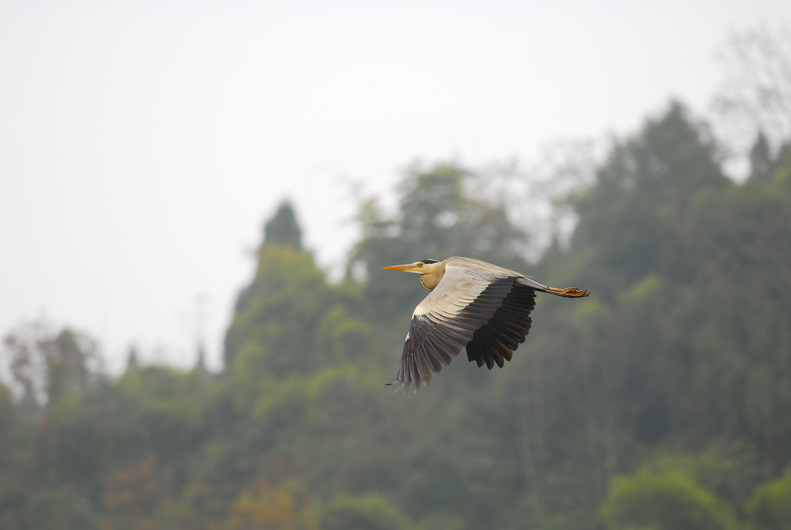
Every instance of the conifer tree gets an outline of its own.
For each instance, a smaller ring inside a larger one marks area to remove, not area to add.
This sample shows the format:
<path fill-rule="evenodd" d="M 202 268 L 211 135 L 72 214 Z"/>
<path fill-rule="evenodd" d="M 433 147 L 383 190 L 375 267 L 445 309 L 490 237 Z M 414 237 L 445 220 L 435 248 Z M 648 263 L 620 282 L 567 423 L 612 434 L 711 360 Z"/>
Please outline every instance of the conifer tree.
<path fill-rule="evenodd" d="M 302 250 L 301 231 L 297 221 L 295 212 L 293 207 L 289 201 L 283 201 L 279 206 L 275 214 L 270 220 L 265 223 L 264 230 L 264 245 L 278 245 L 291 248 L 298 251 Z"/>

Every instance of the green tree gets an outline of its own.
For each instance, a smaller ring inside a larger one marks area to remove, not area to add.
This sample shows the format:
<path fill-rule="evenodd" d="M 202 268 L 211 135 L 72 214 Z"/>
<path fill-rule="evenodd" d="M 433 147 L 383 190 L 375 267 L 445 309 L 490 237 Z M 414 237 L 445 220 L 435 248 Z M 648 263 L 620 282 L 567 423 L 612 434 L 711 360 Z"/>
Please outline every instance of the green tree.
<path fill-rule="evenodd" d="M 275 214 L 270 220 L 265 223 L 264 230 L 264 244 L 277 245 L 291 248 L 297 251 L 302 250 L 302 233 L 297 221 L 296 214 L 293 207 L 290 202 L 284 201 L 279 206 Z"/>
<path fill-rule="evenodd" d="M 214 526 L 215 530 L 244 530 L 252 528 L 264 528 L 274 530 L 318 530 L 319 526 L 311 509 L 307 504 L 307 500 L 297 484 L 292 481 L 277 487 L 273 487 L 265 483 L 259 483 L 253 492 L 245 491 L 234 501 L 230 508 L 230 513 L 227 519 L 220 525 Z"/>
<path fill-rule="evenodd" d="M 752 530 L 778 530 L 791 528 L 791 468 L 779 479 L 762 485 L 757 491 L 747 506 L 748 518 L 748 527 Z"/>
<path fill-rule="evenodd" d="M 609 530 L 641 529 L 664 530 L 735 530 L 737 526 L 734 516 L 723 503 L 689 477 L 680 472 L 673 472 L 654 474 L 646 470 L 641 470 L 632 477 L 619 477 L 614 480 L 611 492 L 602 506 L 602 515 Z"/>
<path fill-rule="evenodd" d="M 312 253 L 302 250 L 299 241 L 300 228 L 296 225 L 294 212 L 290 205 L 284 203 L 267 225 L 264 242 L 258 252 L 258 266 L 253 281 L 238 296 L 232 324 L 226 334 L 224 357 L 226 369 L 235 369 L 241 380 L 260 381 L 265 377 L 281 377 L 294 372 L 309 373 L 331 363 L 336 354 L 318 335 L 332 333 L 343 327 L 349 342 L 345 345 L 354 350 L 367 348 L 365 326 L 355 318 L 357 313 L 348 311 L 356 295 L 350 285 L 330 286 L 323 272 L 316 266 Z"/>
<path fill-rule="evenodd" d="M 100 530 L 99 520 L 89 509 L 86 502 L 67 489 L 46 487 L 27 490 L 8 490 L 0 483 L 0 528 L 7 530 Z"/>
<path fill-rule="evenodd" d="M 605 163 L 598 171 L 596 184 L 575 202 L 579 221 L 572 238 L 572 248 L 579 252 L 587 250 L 591 255 L 585 268 L 589 271 L 579 280 L 598 288 L 607 286 L 603 294 L 615 292 L 617 287 L 638 280 L 645 274 L 659 270 L 681 272 L 686 262 L 676 247 L 679 221 L 695 196 L 707 190 L 724 190 L 730 185 L 715 158 L 716 148 L 704 125 L 694 122 L 683 105 L 673 101 L 666 112 L 658 118 L 648 120 L 638 134 L 614 147 Z"/>
<path fill-rule="evenodd" d="M 791 332 L 781 316 L 791 311 L 791 274 L 787 266 L 791 257 L 791 200 L 749 185 L 700 200 L 690 212 L 683 234 L 682 247 L 694 271 L 694 279 L 678 297 L 685 302 L 676 305 L 667 335 L 674 334 L 691 357 L 676 357 L 675 364 L 678 385 L 669 393 L 676 405 L 677 416 L 691 432 L 728 435 L 731 439 L 748 438 L 758 445 L 775 473 L 787 466 L 791 455 L 787 441 L 791 435 L 791 423 L 787 412 L 791 406 L 791 347 Z"/>
<path fill-rule="evenodd" d="M 763 132 L 759 131 L 754 144 L 749 153 L 750 167 L 750 180 L 756 182 L 765 184 L 771 182 L 774 175 L 774 161 L 772 158 L 771 149 L 767 139 Z"/>
<path fill-rule="evenodd" d="M 80 395 L 88 389 L 94 379 L 97 357 L 95 344 L 87 335 L 75 332 L 67 328 L 56 335 L 49 328 L 46 322 L 33 321 L 22 324 L 5 336 L 4 344 L 11 374 L 14 379 L 23 389 L 26 395 L 32 396 L 36 394 L 45 396 L 50 407 L 61 397 Z"/>
<path fill-rule="evenodd" d="M 126 370 L 133 370 L 137 369 L 140 365 L 139 356 L 136 347 L 133 345 L 131 345 L 127 353 L 127 359 Z"/>
<path fill-rule="evenodd" d="M 53 402 L 62 396 L 79 394 L 87 390 L 91 377 L 90 362 L 96 359 L 95 346 L 87 336 L 78 334 L 66 328 L 55 338 L 44 345 L 47 369 L 47 391 L 48 399 Z"/>
<path fill-rule="evenodd" d="M 322 530 L 406 530 L 410 526 L 407 518 L 383 498 L 376 495 L 368 495 L 363 497 L 339 497 L 329 503 L 323 508 L 320 520 L 320 526 Z"/>
<path fill-rule="evenodd" d="M 563 513 L 569 526 L 581 528 L 594 525 L 584 516 L 602 501 L 612 476 L 633 470 L 650 451 L 667 444 L 689 451 L 705 451 L 713 442 L 733 444 L 754 457 L 757 469 L 767 465 L 774 473 L 788 465 L 788 404 L 790 339 L 784 316 L 791 309 L 785 287 L 789 280 L 787 262 L 791 260 L 789 202 L 782 184 L 737 187 L 723 177 L 715 158 L 716 148 L 701 125 L 693 123 L 680 105 L 672 105 L 665 115 L 648 121 L 638 133 L 615 146 L 592 188 L 573 201 L 580 219 L 569 250 L 552 249 L 539 264 L 537 276 L 546 284 L 576 284 L 592 288 L 595 296 L 571 310 L 559 300 L 540 301 L 530 339 L 533 356 L 515 361 L 504 390 L 503 407 L 526 420 L 522 442 L 512 448 L 522 452 L 531 493 L 528 499 L 539 513 Z M 744 493 L 728 498 L 737 507 L 743 500 Z M 522 362 L 531 367 L 518 374 Z"/>
<path fill-rule="evenodd" d="M 225 365 L 238 371 L 239 376 L 247 379 L 254 378 L 260 380 L 265 376 L 280 377 L 294 371 L 309 372 L 331 360 L 318 358 L 314 351 L 316 330 L 331 302 L 331 290 L 322 271 L 317 268 L 310 253 L 276 245 L 264 245 L 259 252 L 259 263 L 255 278 L 250 286 L 240 295 L 234 317 L 225 339 Z"/>

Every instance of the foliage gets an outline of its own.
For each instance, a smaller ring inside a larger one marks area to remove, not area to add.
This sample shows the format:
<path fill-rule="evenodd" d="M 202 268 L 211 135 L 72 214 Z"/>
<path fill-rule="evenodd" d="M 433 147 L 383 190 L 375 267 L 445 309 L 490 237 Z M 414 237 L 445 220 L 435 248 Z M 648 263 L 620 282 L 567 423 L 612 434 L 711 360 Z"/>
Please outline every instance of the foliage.
<path fill-rule="evenodd" d="M 250 528 L 265 528 L 269 530 L 319 530 L 316 517 L 300 497 L 297 484 L 289 483 L 277 488 L 264 484 L 257 485 L 253 492 L 245 491 L 231 504 L 230 513 L 225 522 L 215 528 L 219 530 L 244 530 Z"/>
<path fill-rule="evenodd" d="M 605 293 L 617 291 L 615 285 L 602 283 L 609 280 L 627 284 L 639 280 L 644 274 L 661 270 L 673 273 L 683 264 L 684 258 L 677 246 L 680 221 L 694 198 L 701 193 L 725 189 L 730 185 L 714 158 L 715 146 L 702 126 L 691 121 L 685 108 L 674 101 L 660 118 L 648 120 L 640 134 L 616 145 L 603 166 L 597 171 L 597 184 L 579 199 L 576 205 L 580 218 L 571 242 L 576 252 L 588 250 L 588 259 L 583 261 L 591 272 L 579 279 L 592 282 L 593 288 L 605 287 Z"/>
<path fill-rule="evenodd" d="M 235 370 L 238 376 L 253 382 L 268 377 L 280 378 L 295 372 L 304 374 L 335 361 L 334 357 L 322 340 L 328 335 L 343 336 L 349 350 L 345 354 L 353 355 L 367 347 L 367 332 L 362 321 L 353 319 L 354 313 L 343 303 L 350 296 L 343 287 L 335 288 L 329 285 L 323 272 L 317 268 L 310 253 L 272 244 L 264 244 L 259 251 L 259 264 L 255 279 L 239 296 L 235 316 L 227 333 L 225 359 L 227 367 Z M 323 337 L 317 337 L 320 327 Z"/>
<path fill-rule="evenodd" d="M 90 384 L 90 375 L 95 366 L 97 358 L 95 346 L 90 338 L 67 328 L 55 335 L 45 322 L 26 322 L 7 334 L 4 340 L 4 348 L 9 359 L 9 368 L 14 381 L 23 388 L 31 407 L 35 407 L 37 400 L 47 399 L 52 406 L 59 398 L 82 393 Z"/>
<path fill-rule="evenodd" d="M 274 216 L 264 225 L 264 244 L 277 245 L 291 248 L 298 251 L 302 250 L 302 235 L 293 206 L 287 201 L 283 201 L 279 206 Z"/>
<path fill-rule="evenodd" d="M 735 520 L 724 504 L 686 475 L 680 472 L 653 474 L 645 470 L 641 470 L 631 477 L 619 477 L 614 480 L 612 490 L 602 506 L 602 513 L 609 529 L 614 530 L 643 528 L 657 530 L 735 530 L 737 526 Z"/>
<path fill-rule="evenodd" d="M 7 530 L 25 530 L 34 528 L 38 530 L 100 530 L 99 519 L 91 511 L 86 503 L 72 492 L 64 488 L 44 488 L 36 490 L 28 490 L 15 487 L 6 483 L 0 483 L 0 528 Z"/>
<path fill-rule="evenodd" d="M 791 527 L 791 469 L 788 469 L 780 479 L 764 484 L 758 489 L 748 505 L 748 527 L 755 530 L 779 530 Z"/>
<path fill-rule="evenodd" d="M 408 528 L 409 524 L 407 518 L 380 496 L 374 495 L 367 495 L 359 498 L 349 497 L 340 497 L 333 500 L 323 508 L 320 522 L 322 530 L 402 530 Z"/>

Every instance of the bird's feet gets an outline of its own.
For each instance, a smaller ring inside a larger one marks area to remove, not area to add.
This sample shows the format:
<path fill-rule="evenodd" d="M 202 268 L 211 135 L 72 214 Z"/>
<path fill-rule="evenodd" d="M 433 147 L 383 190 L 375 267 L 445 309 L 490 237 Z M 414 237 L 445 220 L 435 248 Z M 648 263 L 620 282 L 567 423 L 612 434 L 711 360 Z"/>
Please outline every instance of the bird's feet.
<path fill-rule="evenodd" d="M 558 296 L 565 297 L 575 298 L 580 297 L 586 297 L 590 295 L 590 291 L 577 289 L 576 287 L 570 287 L 561 289 L 557 288 L 549 287 L 545 292 Z"/>

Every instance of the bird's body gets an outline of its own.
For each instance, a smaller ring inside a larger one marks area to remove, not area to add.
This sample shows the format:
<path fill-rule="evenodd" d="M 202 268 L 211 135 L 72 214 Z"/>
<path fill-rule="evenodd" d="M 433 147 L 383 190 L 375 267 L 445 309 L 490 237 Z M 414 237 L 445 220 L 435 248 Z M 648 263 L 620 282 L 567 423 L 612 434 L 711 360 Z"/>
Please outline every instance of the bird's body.
<path fill-rule="evenodd" d="M 496 364 L 501 367 L 512 358 L 513 351 L 524 341 L 531 327 L 531 312 L 535 306 L 536 291 L 572 298 L 588 296 L 589 292 L 574 288 L 558 289 L 545 286 L 520 273 L 478 260 L 460 257 L 450 257 L 441 262 L 428 259 L 410 264 L 384 267 L 389 270 L 400 270 L 421 274 L 421 284 L 431 292 L 415 309 L 404 345 L 400 368 L 394 384 L 408 388 L 413 384 L 416 391 L 428 384 L 435 375 L 466 347 L 468 359 L 490 369 Z"/>

